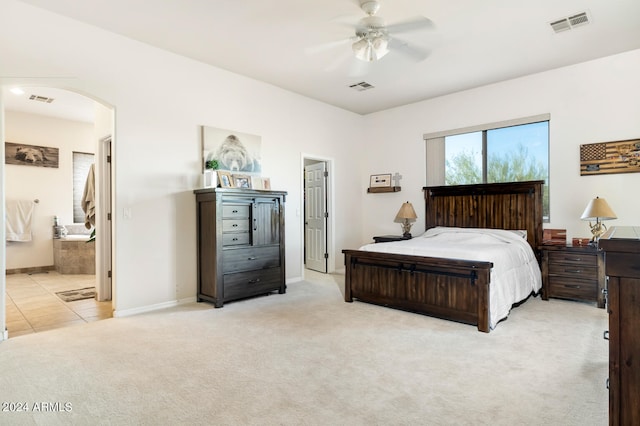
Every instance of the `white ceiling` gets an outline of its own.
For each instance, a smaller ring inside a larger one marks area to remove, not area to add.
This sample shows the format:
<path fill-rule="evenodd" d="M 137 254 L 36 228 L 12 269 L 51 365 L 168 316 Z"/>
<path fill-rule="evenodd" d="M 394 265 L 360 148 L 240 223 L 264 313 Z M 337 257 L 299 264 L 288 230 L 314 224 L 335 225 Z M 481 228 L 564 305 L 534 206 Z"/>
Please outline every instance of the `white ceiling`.
<path fill-rule="evenodd" d="M 430 52 L 425 60 L 417 62 L 396 51 L 373 63 L 363 63 L 352 57 L 349 39 L 354 33 L 350 26 L 364 16 L 356 0 L 86 0 L 22 0 L 22 1 L 191 58 L 286 89 L 359 114 L 365 114 L 496 82 L 640 48 L 640 0 L 380 0 L 381 7 L 378 13 L 389 24 L 420 16 L 428 17 L 435 24 L 432 30 L 403 34 L 402 41 Z M 556 34 L 549 23 L 585 11 L 591 20 L 589 24 Z M 362 80 L 374 86 L 372 90 L 358 91 L 347 87 Z M 12 108 L 11 95 L 4 95 L 7 109 Z"/>

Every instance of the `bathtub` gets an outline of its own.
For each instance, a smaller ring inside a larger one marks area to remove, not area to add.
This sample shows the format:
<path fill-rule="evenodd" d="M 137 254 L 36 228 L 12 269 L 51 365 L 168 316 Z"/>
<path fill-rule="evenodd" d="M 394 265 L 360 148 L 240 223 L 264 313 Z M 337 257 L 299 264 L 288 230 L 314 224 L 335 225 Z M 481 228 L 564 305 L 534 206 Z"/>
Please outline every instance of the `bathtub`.
<path fill-rule="evenodd" d="M 90 235 L 80 234 L 76 234 L 78 235 L 68 235 L 60 238 L 60 240 L 65 241 L 82 241 L 86 242 L 90 240 Z"/>
<path fill-rule="evenodd" d="M 90 234 L 70 234 L 58 239 L 53 239 L 54 269 L 61 274 L 95 274 L 95 242 L 88 242 L 90 238 Z"/>

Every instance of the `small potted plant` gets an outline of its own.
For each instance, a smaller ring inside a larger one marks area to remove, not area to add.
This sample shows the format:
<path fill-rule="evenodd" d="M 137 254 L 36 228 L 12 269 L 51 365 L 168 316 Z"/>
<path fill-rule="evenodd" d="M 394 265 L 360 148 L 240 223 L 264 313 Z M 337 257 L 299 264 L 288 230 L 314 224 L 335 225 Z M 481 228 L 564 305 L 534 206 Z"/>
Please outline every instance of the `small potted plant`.
<path fill-rule="evenodd" d="M 210 160 L 206 161 L 205 166 L 206 169 L 211 170 L 218 170 L 219 166 L 219 164 L 217 160 L 215 159 Z"/>
<path fill-rule="evenodd" d="M 203 187 L 218 187 L 217 171 L 219 167 L 219 163 L 216 159 L 213 159 L 205 161 L 205 170 L 203 176 Z"/>

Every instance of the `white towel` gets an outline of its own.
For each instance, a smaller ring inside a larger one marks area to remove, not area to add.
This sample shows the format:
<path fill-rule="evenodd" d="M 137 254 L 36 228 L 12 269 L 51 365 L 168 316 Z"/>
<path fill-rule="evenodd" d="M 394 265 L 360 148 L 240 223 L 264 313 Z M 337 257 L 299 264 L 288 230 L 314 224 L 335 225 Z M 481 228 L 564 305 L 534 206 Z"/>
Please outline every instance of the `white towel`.
<path fill-rule="evenodd" d="M 94 224 L 95 226 L 95 179 L 94 164 L 91 164 L 85 184 L 81 207 L 85 214 L 85 225 L 86 229 L 91 229 Z"/>
<path fill-rule="evenodd" d="M 6 241 L 12 241 L 27 242 L 32 240 L 32 232 L 31 232 L 34 207 L 35 203 L 31 200 L 27 201 L 21 200 L 6 200 Z"/>

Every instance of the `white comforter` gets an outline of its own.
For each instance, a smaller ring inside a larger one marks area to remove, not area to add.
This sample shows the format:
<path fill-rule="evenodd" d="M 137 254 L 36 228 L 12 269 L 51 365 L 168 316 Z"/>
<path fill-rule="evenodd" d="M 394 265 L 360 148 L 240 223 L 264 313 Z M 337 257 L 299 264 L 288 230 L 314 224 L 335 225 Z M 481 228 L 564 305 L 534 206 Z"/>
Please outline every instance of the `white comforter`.
<path fill-rule="evenodd" d="M 519 231 L 513 231 L 489 229 L 437 227 L 429 230 L 422 235 L 409 240 L 365 245 L 359 250 L 389 253 L 456 259 L 490 261 L 494 265 L 491 271 L 490 298 L 490 326 L 493 330 L 498 322 L 507 316 L 513 304 L 523 300 L 532 292 L 538 292 L 542 285 L 540 268 L 530 245 Z"/>

